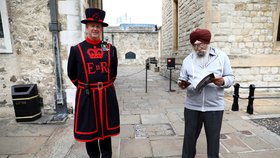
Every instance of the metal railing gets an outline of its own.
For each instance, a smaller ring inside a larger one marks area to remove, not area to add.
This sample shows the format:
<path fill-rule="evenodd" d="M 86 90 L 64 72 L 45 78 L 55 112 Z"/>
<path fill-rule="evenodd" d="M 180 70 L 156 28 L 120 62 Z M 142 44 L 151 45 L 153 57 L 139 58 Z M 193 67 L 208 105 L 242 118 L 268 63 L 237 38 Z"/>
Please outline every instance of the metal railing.
<path fill-rule="evenodd" d="M 280 86 L 274 86 L 264 87 L 266 86 L 261 87 L 257 87 L 253 84 L 249 84 L 251 85 L 248 87 L 243 87 L 238 83 L 237 82 L 234 86 L 233 102 L 232 107 L 232 111 L 238 111 L 239 109 L 238 99 L 248 99 L 247 111 L 246 112 L 253 115 L 254 109 L 253 105 L 254 99 L 280 99 L 280 96 L 264 96 L 256 97 L 255 94 L 255 89 L 276 89 L 280 88 Z M 249 94 L 247 98 L 240 97 L 239 92 L 239 90 L 240 88 L 245 89 L 249 89 Z"/>

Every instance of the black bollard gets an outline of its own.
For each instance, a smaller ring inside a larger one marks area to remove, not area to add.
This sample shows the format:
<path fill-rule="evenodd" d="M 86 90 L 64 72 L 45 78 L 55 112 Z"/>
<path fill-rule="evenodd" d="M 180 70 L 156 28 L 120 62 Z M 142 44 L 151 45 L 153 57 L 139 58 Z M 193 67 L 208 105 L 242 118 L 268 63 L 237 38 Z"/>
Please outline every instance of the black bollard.
<path fill-rule="evenodd" d="M 253 105 L 254 97 L 255 85 L 253 84 L 252 83 L 249 87 L 249 93 L 248 100 L 247 113 L 252 114 L 253 114 Z"/>
<path fill-rule="evenodd" d="M 145 93 L 147 93 L 147 83 L 148 85 L 147 81 L 147 77 L 148 73 L 147 75 L 149 68 L 150 70 L 150 66 L 148 62 L 147 61 L 146 59 L 146 66 L 145 67 L 146 71 L 145 75 L 146 73 L 145 80 Z"/>
<path fill-rule="evenodd" d="M 239 87 L 240 87 L 239 83 L 236 83 L 234 86 L 233 102 L 232 107 L 232 111 L 238 111 L 239 109 L 238 99 L 239 97 Z"/>

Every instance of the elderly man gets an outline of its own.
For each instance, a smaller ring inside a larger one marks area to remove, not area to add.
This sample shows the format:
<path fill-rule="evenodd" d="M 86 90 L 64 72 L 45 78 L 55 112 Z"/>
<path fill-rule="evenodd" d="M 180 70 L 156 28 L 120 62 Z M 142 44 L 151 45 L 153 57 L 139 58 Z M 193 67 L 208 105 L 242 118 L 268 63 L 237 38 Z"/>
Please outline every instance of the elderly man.
<path fill-rule="evenodd" d="M 193 48 L 193 50 L 183 61 L 178 82 L 179 87 L 186 89 L 187 93 L 184 112 L 185 124 L 185 130 L 182 154 L 182 158 L 194 158 L 196 154 L 196 144 L 203 125 L 204 125 L 207 141 L 207 152 L 208 158 L 219 158 L 219 139 L 223 116 L 224 108 L 224 88 L 228 88 L 234 83 L 234 77 L 228 56 L 225 53 L 218 49 L 210 46 L 211 34 L 209 30 L 197 28 L 197 29 L 190 33 L 190 42 Z M 201 82 L 206 84 L 199 90 L 197 90 L 197 86 L 199 86 Z M 207 78 L 208 74 L 213 74 L 213 78 Z"/>
<path fill-rule="evenodd" d="M 112 158 L 112 153 L 111 136 L 119 135 L 120 127 L 119 108 L 114 85 L 114 81 L 117 75 L 117 71 L 118 61 L 116 48 L 112 45 L 100 39 L 103 27 L 109 26 L 103 21 L 105 17 L 105 11 L 95 8 L 89 8 L 85 10 L 86 15 L 86 19 L 81 21 L 81 23 L 85 24 L 87 36 L 85 40 L 75 46 L 71 47 L 68 63 L 68 75 L 72 82 L 77 87 L 76 96 L 74 131 L 74 136 L 77 141 L 86 142 L 86 149 L 90 158 Z"/>

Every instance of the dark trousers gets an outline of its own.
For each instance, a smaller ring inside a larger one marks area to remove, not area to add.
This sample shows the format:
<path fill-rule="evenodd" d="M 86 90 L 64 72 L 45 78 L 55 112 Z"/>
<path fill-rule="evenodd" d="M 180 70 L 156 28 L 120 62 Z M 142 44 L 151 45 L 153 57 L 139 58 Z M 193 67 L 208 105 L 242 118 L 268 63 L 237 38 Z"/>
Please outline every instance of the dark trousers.
<path fill-rule="evenodd" d="M 92 142 L 86 142 L 86 148 L 87 152 L 90 157 L 91 158 L 111 158 L 112 156 L 112 152 L 111 137 L 107 138 L 103 139 L 105 140 L 96 140 Z"/>
<path fill-rule="evenodd" d="M 223 115 L 223 111 L 211 111 L 205 112 L 190 110 L 186 108 L 185 108 L 184 112 L 185 124 L 185 130 L 183 146 L 182 154 L 182 158 L 194 158 L 196 154 L 196 148 L 197 140 L 200 134 L 202 126 L 204 125 L 206 135 L 207 143 L 207 152 L 208 158 L 218 158 L 219 156 L 219 144 L 220 132 L 222 123 Z"/>

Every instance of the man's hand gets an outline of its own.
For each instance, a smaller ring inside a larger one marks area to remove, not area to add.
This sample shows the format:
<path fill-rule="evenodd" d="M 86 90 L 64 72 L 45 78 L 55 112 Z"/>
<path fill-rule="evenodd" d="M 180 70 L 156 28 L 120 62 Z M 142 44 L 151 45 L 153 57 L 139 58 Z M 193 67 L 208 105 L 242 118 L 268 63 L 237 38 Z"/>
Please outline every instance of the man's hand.
<path fill-rule="evenodd" d="M 213 79 L 213 83 L 218 86 L 223 86 L 224 85 L 224 81 L 223 77 L 218 76 Z"/>
<path fill-rule="evenodd" d="M 180 80 L 178 80 L 177 83 L 179 87 L 183 89 L 187 88 L 190 84 L 188 81 Z"/>

